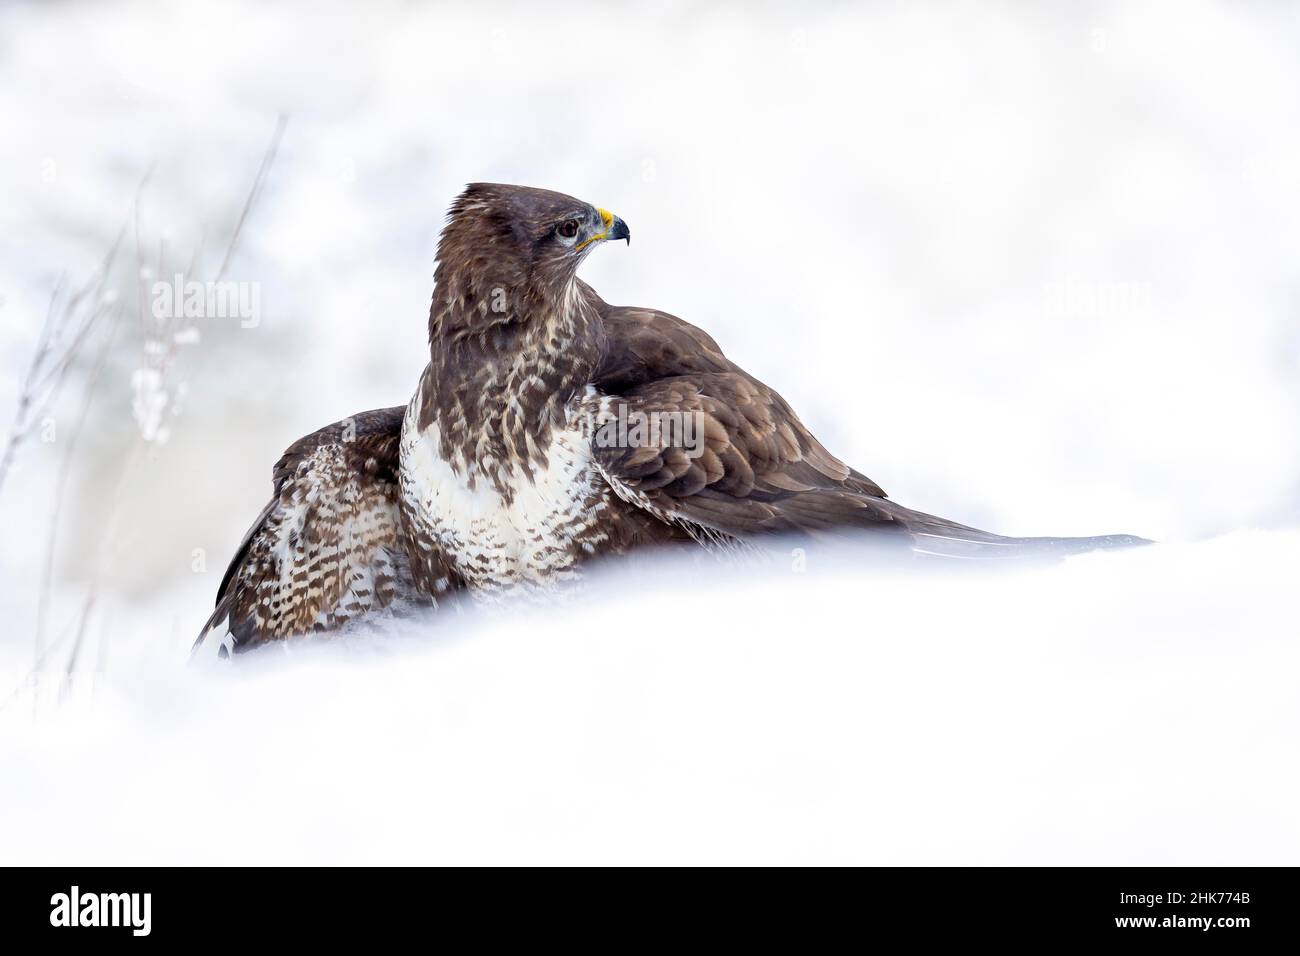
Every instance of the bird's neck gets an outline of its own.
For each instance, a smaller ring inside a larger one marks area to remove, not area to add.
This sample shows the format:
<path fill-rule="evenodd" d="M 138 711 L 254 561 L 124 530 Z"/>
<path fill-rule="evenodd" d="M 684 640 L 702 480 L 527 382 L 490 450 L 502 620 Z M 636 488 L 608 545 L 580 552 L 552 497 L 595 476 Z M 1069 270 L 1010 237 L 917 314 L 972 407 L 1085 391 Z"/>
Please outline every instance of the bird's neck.
<path fill-rule="evenodd" d="M 605 346 L 598 296 L 575 278 L 557 290 L 455 283 L 437 287 L 430 322 L 430 361 L 422 381 L 418 423 L 422 432 L 436 425 L 441 456 L 463 474 L 491 476 L 544 463 L 554 430 L 568 427 L 567 412 L 573 397 L 588 386 Z"/>

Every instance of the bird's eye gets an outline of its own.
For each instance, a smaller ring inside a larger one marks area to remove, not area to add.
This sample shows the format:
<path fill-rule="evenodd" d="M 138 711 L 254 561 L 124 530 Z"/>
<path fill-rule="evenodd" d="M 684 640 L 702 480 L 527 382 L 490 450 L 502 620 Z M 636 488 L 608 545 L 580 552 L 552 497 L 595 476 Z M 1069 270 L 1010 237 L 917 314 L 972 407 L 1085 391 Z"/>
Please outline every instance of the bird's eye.
<path fill-rule="evenodd" d="M 567 239 L 576 237 L 579 227 L 579 221 L 576 219 L 571 219 L 563 222 L 557 227 L 557 231 L 560 236 Z"/>

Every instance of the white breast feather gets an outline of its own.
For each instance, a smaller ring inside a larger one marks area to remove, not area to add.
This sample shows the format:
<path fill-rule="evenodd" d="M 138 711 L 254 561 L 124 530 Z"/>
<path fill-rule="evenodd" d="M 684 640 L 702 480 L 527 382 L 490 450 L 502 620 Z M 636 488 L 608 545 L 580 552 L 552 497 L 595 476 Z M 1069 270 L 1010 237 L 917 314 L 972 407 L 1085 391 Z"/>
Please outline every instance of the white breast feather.
<path fill-rule="evenodd" d="M 545 465 L 533 464 L 531 477 L 512 463 L 492 462 L 502 483 L 509 491 L 509 498 L 499 492 L 490 477 L 479 473 L 471 486 L 465 462 L 444 460 L 440 451 L 440 436 L 436 423 L 421 431 L 409 411 L 402 435 L 402 490 L 408 513 L 452 560 L 473 589 L 549 587 L 565 579 L 574 561 L 574 539 L 580 539 L 588 552 L 601 537 L 592 530 L 606 487 L 594 467 L 587 433 L 578 421 L 571 427 L 553 432 L 545 451 Z"/>

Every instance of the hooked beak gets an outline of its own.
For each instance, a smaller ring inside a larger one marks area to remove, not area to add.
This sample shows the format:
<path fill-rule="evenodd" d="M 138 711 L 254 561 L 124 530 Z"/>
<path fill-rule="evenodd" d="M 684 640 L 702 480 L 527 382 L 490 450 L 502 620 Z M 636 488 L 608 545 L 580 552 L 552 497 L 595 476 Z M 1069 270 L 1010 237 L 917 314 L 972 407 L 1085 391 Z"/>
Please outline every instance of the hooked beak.
<path fill-rule="evenodd" d="M 599 241 L 625 239 L 630 246 L 630 231 L 624 221 L 607 210 L 600 208 L 596 210 L 601 217 L 604 231 L 592 236 L 575 247 L 579 251 L 590 243 Z"/>

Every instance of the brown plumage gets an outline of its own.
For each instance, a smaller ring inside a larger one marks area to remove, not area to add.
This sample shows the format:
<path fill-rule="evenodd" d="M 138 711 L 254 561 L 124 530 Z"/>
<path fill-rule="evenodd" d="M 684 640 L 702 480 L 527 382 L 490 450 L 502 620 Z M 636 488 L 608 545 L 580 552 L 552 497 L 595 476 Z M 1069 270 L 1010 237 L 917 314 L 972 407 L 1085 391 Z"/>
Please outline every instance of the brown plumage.
<path fill-rule="evenodd" d="M 775 535 L 866 535 L 903 553 L 979 558 L 1063 553 L 1144 543 L 1126 534 L 1087 538 L 1005 538 L 892 503 L 877 484 L 836 458 L 807 430 L 781 396 L 730 361 L 708 333 L 656 309 L 611 307 L 575 275 L 588 251 L 609 239 L 630 238 L 618 217 L 560 193 L 514 186 L 475 183 L 455 201 L 439 246 L 429 327 L 430 361 L 408 406 L 368 412 L 310 435 L 291 446 L 273 472 L 275 495 L 245 539 L 219 589 L 217 608 L 196 645 L 236 651 L 270 640 L 334 629 L 374 612 L 462 591 L 483 600 L 549 588 L 578 574 L 586 561 L 649 546 L 751 542 Z"/>
<path fill-rule="evenodd" d="M 234 647 L 249 646 L 267 638 L 334 629 L 373 610 L 386 608 L 411 591 L 398 499 L 399 439 L 404 407 L 364 412 L 304 437 L 289 447 L 273 469 L 273 496 L 245 537 L 220 584 L 216 609 L 205 626 L 204 637 L 223 624 Z"/>

